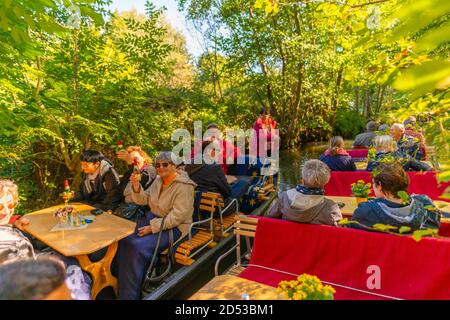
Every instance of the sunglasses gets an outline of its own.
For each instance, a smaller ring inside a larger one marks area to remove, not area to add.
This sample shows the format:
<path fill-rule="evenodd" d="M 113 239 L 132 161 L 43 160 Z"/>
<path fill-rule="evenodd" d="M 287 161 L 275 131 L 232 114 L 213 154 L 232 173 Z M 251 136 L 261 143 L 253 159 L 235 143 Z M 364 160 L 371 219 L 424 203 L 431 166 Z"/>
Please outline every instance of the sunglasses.
<path fill-rule="evenodd" d="M 167 162 L 163 162 L 165 163 L 156 163 L 155 166 L 157 168 L 162 168 L 160 167 L 166 168 L 171 164 Z"/>
<path fill-rule="evenodd" d="M 6 206 L 10 209 L 12 209 L 16 208 L 17 204 L 18 203 L 11 203 Z M 4 209 L 5 207 L 5 205 L 1 204 L 0 205 L 0 211 Z"/>

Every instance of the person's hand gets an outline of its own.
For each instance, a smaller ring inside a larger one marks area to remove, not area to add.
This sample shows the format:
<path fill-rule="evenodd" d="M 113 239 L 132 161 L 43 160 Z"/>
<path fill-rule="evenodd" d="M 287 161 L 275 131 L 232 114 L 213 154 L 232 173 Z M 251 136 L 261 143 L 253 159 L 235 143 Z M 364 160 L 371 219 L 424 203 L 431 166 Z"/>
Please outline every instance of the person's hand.
<path fill-rule="evenodd" d="M 131 173 L 130 180 L 131 184 L 134 192 L 137 193 L 139 192 L 140 187 L 140 183 L 138 179 L 136 179 L 134 172 L 132 175 Z"/>
<path fill-rule="evenodd" d="M 30 220 L 26 218 L 23 217 L 15 221 L 13 225 L 15 226 L 13 227 L 19 228 L 17 229 L 23 230 L 23 227 L 29 224 L 30 224 Z"/>
<path fill-rule="evenodd" d="M 138 229 L 138 236 L 142 237 L 152 233 L 152 230 L 150 224 L 149 226 L 145 226 Z"/>
<path fill-rule="evenodd" d="M 118 158 L 123 160 L 127 162 L 129 165 L 133 164 L 133 160 L 131 156 L 128 152 L 124 150 L 121 150 L 117 152 L 117 156 Z"/>

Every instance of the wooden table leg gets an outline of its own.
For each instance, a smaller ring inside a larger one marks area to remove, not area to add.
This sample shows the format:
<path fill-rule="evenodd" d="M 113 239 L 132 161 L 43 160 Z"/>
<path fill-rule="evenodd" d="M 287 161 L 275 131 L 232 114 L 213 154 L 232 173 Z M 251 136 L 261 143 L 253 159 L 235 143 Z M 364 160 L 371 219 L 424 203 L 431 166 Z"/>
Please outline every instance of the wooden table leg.
<path fill-rule="evenodd" d="M 76 256 L 76 258 L 80 264 L 81 267 L 84 271 L 89 272 L 92 277 L 92 299 L 95 300 L 99 292 L 104 288 L 110 286 L 113 288 L 117 297 L 117 278 L 111 274 L 111 267 L 112 261 L 117 251 L 118 246 L 118 242 L 116 241 L 109 246 L 107 251 L 104 257 L 99 261 L 93 262 L 89 259 L 88 255 L 84 255 Z"/>

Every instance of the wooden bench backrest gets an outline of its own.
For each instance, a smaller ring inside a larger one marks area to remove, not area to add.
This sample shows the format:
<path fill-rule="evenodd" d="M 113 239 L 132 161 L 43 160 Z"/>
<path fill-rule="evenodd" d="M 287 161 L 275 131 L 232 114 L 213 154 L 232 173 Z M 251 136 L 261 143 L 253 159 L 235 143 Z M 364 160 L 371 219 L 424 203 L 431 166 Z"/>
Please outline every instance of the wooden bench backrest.
<path fill-rule="evenodd" d="M 258 219 L 256 218 L 251 217 L 243 215 L 237 215 L 236 218 L 235 227 L 235 234 L 242 236 L 255 237 L 255 233 L 258 221 Z"/>
<path fill-rule="evenodd" d="M 214 213 L 215 212 L 217 207 L 219 206 L 223 207 L 223 201 L 222 196 L 218 193 L 208 192 L 204 192 L 203 194 L 202 192 L 199 208 L 202 211 L 206 211 Z"/>

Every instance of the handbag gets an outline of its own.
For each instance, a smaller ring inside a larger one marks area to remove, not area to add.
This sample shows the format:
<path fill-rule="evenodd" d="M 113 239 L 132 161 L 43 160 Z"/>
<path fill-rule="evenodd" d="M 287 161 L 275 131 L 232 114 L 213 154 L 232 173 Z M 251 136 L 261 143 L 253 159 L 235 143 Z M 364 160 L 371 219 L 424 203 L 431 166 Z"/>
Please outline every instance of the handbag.
<path fill-rule="evenodd" d="M 143 295 L 148 294 L 163 282 L 163 281 L 170 273 L 174 264 L 174 259 L 172 254 L 174 243 L 174 239 L 173 230 L 171 229 L 168 230 L 169 234 L 169 246 L 167 250 L 167 254 L 163 255 L 159 254 L 159 249 L 163 231 L 164 222 L 166 217 L 162 219 L 161 225 L 156 244 L 149 267 L 148 267 L 144 276 L 142 287 L 141 287 Z M 157 260 L 158 256 L 160 259 Z"/>
<path fill-rule="evenodd" d="M 145 216 L 145 213 L 150 209 L 146 206 L 142 206 L 132 203 L 121 203 L 119 206 L 113 213 L 115 215 L 131 221 L 135 222 L 139 219 Z"/>

